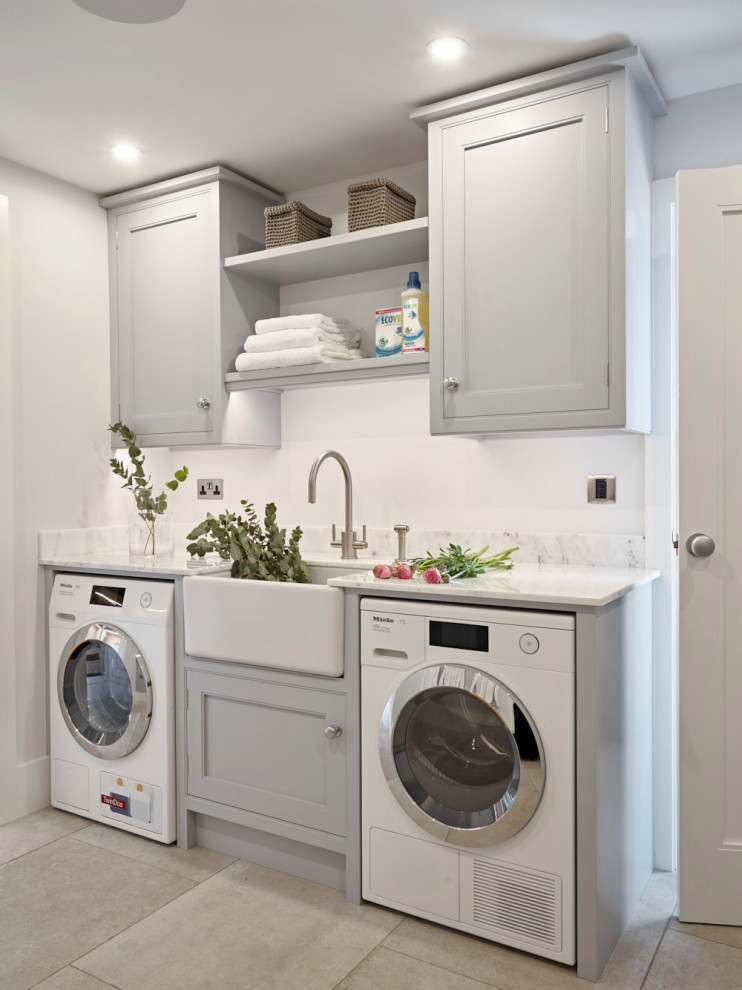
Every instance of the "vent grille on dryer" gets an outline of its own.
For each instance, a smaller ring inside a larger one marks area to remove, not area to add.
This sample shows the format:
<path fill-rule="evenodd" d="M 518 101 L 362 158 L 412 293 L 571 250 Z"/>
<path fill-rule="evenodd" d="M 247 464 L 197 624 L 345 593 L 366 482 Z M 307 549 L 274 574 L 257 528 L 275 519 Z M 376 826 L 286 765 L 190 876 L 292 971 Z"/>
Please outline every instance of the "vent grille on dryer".
<path fill-rule="evenodd" d="M 557 951 L 561 951 L 561 881 L 558 877 L 520 869 L 501 863 L 475 859 L 473 865 L 473 922 L 498 933 Z"/>

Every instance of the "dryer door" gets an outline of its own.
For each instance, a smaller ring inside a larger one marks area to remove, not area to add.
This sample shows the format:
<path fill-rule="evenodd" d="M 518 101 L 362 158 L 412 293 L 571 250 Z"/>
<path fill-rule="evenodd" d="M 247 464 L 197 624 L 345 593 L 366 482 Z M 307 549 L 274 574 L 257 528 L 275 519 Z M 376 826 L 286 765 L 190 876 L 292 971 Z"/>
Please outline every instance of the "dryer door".
<path fill-rule="evenodd" d="M 380 723 L 379 751 L 384 775 L 399 804 L 419 826 L 439 838 L 459 846 L 487 846 L 503 841 L 523 829 L 537 809 L 544 788 L 545 766 L 543 747 L 534 722 L 520 700 L 499 680 L 474 668 L 452 663 L 425 667 L 405 679 L 386 704 Z"/>
<path fill-rule="evenodd" d="M 68 642 L 60 660 L 57 683 L 59 704 L 67 726 L 78 744 L 89 753 L 102 759 L 114 759 L 126 756 L 140 745 L 148 730 L 152 712 L 152 691 L 150 674 L 140 651 L 134 641 L 123 631 L 106 623 L 93 623 L 77 631 Z"/>

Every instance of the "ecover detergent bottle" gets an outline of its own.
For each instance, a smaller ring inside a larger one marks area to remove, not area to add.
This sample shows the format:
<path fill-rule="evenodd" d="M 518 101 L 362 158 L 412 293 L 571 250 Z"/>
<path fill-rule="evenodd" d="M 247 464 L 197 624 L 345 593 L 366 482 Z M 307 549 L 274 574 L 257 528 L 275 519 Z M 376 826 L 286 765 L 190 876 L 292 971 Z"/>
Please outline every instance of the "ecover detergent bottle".
<path fill-rule="evenodd" d="M 429 348 L 429 312 L 428 293 L 422 291 L 418 271 L 411 271 L 409 275 L 406 289 L 402 294 L 402 350 L 404 354 L 419 352 L 427 352 Z"/>

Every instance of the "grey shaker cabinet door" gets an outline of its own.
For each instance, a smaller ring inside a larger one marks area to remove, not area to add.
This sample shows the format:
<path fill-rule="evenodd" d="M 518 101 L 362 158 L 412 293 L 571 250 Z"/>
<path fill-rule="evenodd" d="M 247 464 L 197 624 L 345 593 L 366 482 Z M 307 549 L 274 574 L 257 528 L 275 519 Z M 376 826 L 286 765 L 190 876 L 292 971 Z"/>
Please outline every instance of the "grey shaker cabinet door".
<path fill-rule="evenodd" d="M 603 85 L 514 107 L 500 106 L 437 124 L 438 188 L 431 188 L 431 260 L 443 283 L 437 301 L 441 355 L 431 388 L 433 433 L 557 428 L 590 424 L 584 411 L 608 409 L 609 316 L 610 152 L 607 129 L 608 85 Z M 456 390 L 445 389 L 442 379 L 457 379 Z"/>
<path fill-rule="evenodd" d="M 211 801 L 339 835 L 346 835 L 346 773 L 345 736 L 327 740 L 323 731 L 330 724 L 345 725 L 345 696 L 259 680 L 189 670 L 187 674 L 188 706 L 187 716 L 188 794 Z"/>
<path fill-rule="evenodd" d="M 118 376 L 121 419 L 141 438 L 157 434 L 209 434 L 213 428 L 212 417 L 214 410 L 197 407 L 199 398 L 219 399 L 213 395 L 215 376 L 219 372 L 216 348 L 219 337 L 219 285 L 214 260 L 218 253 L 216 190 L 210 188 L 146 208 L 130 209 L 116 216 L 116 321 L 118 328 Z"/>

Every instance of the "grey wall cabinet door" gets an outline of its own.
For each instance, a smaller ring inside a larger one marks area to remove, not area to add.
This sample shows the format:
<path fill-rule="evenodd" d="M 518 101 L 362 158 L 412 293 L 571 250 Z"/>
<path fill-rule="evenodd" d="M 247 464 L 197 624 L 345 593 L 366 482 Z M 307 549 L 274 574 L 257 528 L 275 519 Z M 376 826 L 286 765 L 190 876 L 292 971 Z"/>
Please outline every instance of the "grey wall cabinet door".
<path fill-rule="evenodd" d="M 592 79 L 433 120 L 430 124 L 431 429 L 434 434 L 477 434 L 581 428 L 650 429 L 651 293 L 648 279 L 651 268 L 651 118 L 632 80 L 621 69 Z"/>
<path fill-rule="evenodd" d="M 434 388 L 441 423 L 462 418 L 480 422 L 485 429 L 522 415 L 550 422 L 551 414 L 608 408 L 609 186 L 609 144 L 605 126 L 608 97 L 607 86 L 507 111 L 497 107 L 491 114 L 443 128 L 441 148 L 443 379 L 456 379 L 457 389 Z"/>
<path fill-rule="evenodd" d="M 227 395 L 224 376 L 232 367 L 254 320 L 278 314 L 278 287 L 234 277 L 224 270 L 223 259 L 236 253 L 247 244 L 258 245 L 264 237 L 264 208 L 282 198 L 221 166 L 215 167 L 100 199 L 101 205 L 109 211 L 109 267 L 111 306 L 111 392 L 113 421 L 121 419 L 137 434 L 143 446 L 235 446 L 280 447 L 280 396 L 272 391 Z"/>
<path fill-rule="evenodd" d="M 187 670 L 188 708 L 187 712 L 188 794 L 208 800 L 339 835 L 346 834 L 346 776 L 345 735 L 330 740 L 324 735 L 327 725 L 345 725 L 345 696 L 261 680 Z"/>
<path fill-rule="evenodd" d="M 219 284 L 214 261 L 218 251 L 216 187 L 156 205 L 132 210 L 116 215 L 116 257 L 119 397 L 121 418 L 142 438 L 155 434 L 209 434 L 212 428 L 213 405 L 219 401 L 213 394 L 219 342 Z M 210 399 L 209 408 L 198 407 L 199 399 Z"/>

